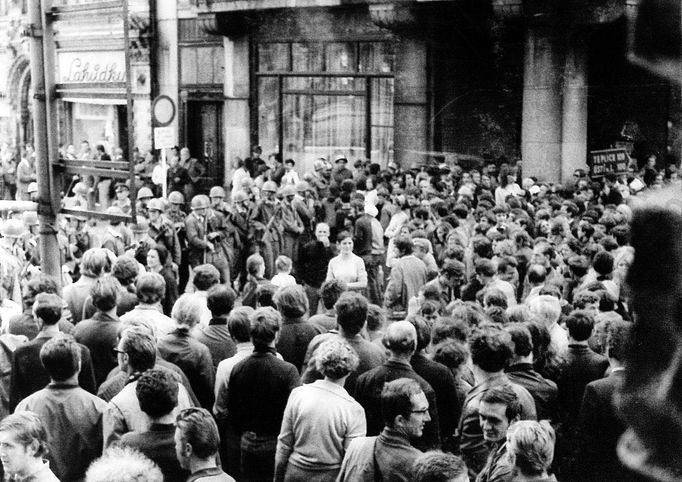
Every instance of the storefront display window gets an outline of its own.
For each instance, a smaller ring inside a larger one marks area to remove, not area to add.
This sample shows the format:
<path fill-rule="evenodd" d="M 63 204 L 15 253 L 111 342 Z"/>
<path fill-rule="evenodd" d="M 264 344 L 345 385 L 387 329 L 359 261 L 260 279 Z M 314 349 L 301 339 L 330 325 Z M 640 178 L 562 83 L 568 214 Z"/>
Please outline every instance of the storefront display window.
<path fill-rule="evenodd" d="M 88 140 L 92 147 L 98 144 L 102 144 L 105 148 L 106 152 L 111 153 L 114 147 L 119 147 L 119 141 L 118 137 L 119 129 L 119 122 L 116 105 L 106 105 L 86 103 L 72 103 L 72 142 L 76 147 L 83 140 Z"/>
<path fill-rule="evenodd" d="M 393 53 L 391 44 L 382 42 L 334 42 L 284 43 L 259 43 L 257 80 L 258 92 L 258 140 L 266 153 L 283 151 L 283 158 L 294 158 L 301 173 L 310 170 L 315 159 L 322 157 L 329 159 L 342 152 L 350 159 L 369 159 L 384 166 L 393 159 Z"/>

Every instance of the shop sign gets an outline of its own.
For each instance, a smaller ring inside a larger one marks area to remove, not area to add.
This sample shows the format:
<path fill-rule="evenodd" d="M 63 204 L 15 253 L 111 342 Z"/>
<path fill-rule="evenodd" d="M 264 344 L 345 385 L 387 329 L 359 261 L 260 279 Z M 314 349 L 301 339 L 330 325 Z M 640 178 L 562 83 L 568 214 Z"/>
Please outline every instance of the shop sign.
<path fill-rule="evenodd" d="M 627 172 L 630 159 L 626 149 L 620 148 L 618 149 L 611 149 L 594 151 L 590 151 L 589 156 L 589 163 L 592 177 L 601 177 L 608 173 L 622 174 Z"/>
<path fill-rule="evenodd" d="M 154 147 L 158 149 L 173 148 L 177 143 L 177 138 L 176 140 L 175 129 L 171 126 L 166 127 L 154 127 Z"/>
<path fill-rule="evenodd" d="M 58 52 L 58 73 L 59 71 L 58 83 L 63 84 L 98 84 L 121 83 L 126 81 L 125 60 L 125 55 L 124 51 L 94 51 L 90 52 Z"/>

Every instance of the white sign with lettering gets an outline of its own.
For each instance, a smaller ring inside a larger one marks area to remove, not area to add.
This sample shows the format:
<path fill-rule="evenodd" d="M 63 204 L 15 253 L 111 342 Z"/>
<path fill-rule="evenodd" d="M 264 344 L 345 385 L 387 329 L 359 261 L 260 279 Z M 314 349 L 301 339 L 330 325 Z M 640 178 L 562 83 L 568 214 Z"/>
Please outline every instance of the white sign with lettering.
<path fill-rule="evenodd" d="M 174 147 L 177 143 L 177 139 L 175 133 L 175 129 L 171 126 L 166 127 L 154 127 L 154 147 L 157 149 L 161 149 Z"/>
<path fill-rule="evenodd" d="M 120 83 L 126 81 L 125 62 L 125 55 L 124 51 L 94 51 L 90 52 L 58 52 L 58 71 L 59 75 L 57 83 L 64 84 Z"/>

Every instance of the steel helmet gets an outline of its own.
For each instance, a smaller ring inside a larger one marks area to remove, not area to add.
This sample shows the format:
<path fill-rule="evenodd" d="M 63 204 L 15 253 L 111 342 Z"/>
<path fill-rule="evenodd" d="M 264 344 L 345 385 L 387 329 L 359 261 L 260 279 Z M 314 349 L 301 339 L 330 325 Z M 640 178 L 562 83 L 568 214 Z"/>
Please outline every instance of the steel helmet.
<path fill-rule="evenodd" d="M 248 177 L 246 177 L 241 180 L 240 185 L 241 183 L 240 188 L 245 190 L 249 190 L 250 189 L 254 186 L 254 182 L 252 178 Z"/>
<path fill-rule="evenodd" d="M 123 216 L 125 215 L 122 209 L 118 206 L 113 205 L 115 206 L 109 206 L 106 211 L 106 214 L 111 215 L 116 215 Z"/>
<path fill-rule="evenodd" d="M 185 202 L 184 195 L 180 192 L 176 191 L 172 191 L 168 196 L 168 199 L 169 203 L 174 204 L 184 204 Z"/>
<path fill-rule="evenodd" d="M 23 223 L 27 226 L 35 226 L 39 224 L 37 212 L 33 211 L 25 211 L 22 215 L 22 219 Z"/>
<path fill-rule="evenodd" d="M 77 182 L 79 183 L 76 183 L 73 189 L 73 192 L 78 195 L 84 196 L 87 195 L 88 191 L 88 187 L 85 183 L 81 182 Z"/>
<path fill-rule="evenodd" d="M 136 233 L 141 233 L 148 232 L 149 228 L 149 223 L 147 219 L 142 216 L 137 216 L 136 219 L 136 223 L 132 225 L 131 230 Z"/>
<path fill-rule="evenodd" d="M 208 208 L 210 204 L 210 200 L 209 199 L 206 195 L 201 195 L 201 194 L 193 197 L 191 201 L 191 208 L 192 210 Z"/>
<path fill-rule="evenodd" d="M 164 211 L 164 204 L 162 200 L 160 199 L 151 199 L 148 204 L 147 207 L 148 211 L 154 210 L 162 212 Z"/>
<path fill-rule="evenodd" d="M 215 186 L 210 189 L 209 197 L 212 198 L 216 197 L 225 198 L 226 196 L 225 190 L 220 186 Z"/>
<path fill-rule="evenodd" d="M 266 181 L 261 189 L 261 191 L 270 192 L 277 192 L 277 184 L 273 181 Z"/>
<path fill-rule="evenodd" d="M 296 189 L 291 185 L 287 185 L 281 188 L 281 193 L 282 197 L 294 196 L 296 193 Z"/>
<path fill-rule="evenodd" d="M 30 194 L 38 191 L 38 187 L 37 182 L 32 182 L 28 185 L 27 192 Z"/>
<path fill-rule="evenodd" d="M 152 192 L 151 189 L 145 186 L 140 188 L 137 194 L 137 199 L 151 198 L 155 197 L 154 196 Z"/>
<path fill-rule="evenodd" d="M 305 181 L 300 181 L 302 182 L 297 183 L 295 187 L 296 192 L 299 193 L 304 193 L 311 190 L 309 183 Z"/>
<path fill-rule="evenodd" d="M 15 219 L 7 219 L 2 225 L 0 233 L 3 237 L 12 238 L 19 238 L 26 232 L 26 228 L 23 222 L 19 220 Z"/>
<path fill-rule="evenodd" d="M 232 195 L 232 199 L 233 203 L 242 202 L 249 200 L 247 195 L 244 191 L 238 190 L 239 191 L 235 191 Z"/>

